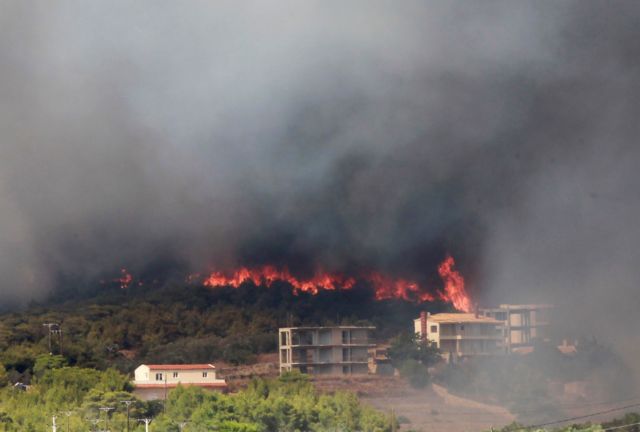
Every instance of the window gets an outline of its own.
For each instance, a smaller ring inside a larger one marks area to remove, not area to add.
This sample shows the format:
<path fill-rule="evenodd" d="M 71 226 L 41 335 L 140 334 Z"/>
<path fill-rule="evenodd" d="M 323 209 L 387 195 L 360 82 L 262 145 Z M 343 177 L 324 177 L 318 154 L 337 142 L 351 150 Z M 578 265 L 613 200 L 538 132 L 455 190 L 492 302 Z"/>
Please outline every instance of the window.
<path fill-rule="evenodd" d="M 173 378 L 177 378 L 178 376 L 178 372 L 173 372 Z"/>
<path fill-rule="evenodd" d="M 432 333 L 436 333 L 438 332 L 438 328 L 437 325 L 432 325 L 430 328 L 430 332 Z"/>
<path fill-rule="evenodd" d="M 349 342 L 349 332 L 347 331 L 342 331 L 342 343 L 344 344 L 348 344 Z"/>
<path fill-rule="evenodd" d="M 156 381 L 162 381 L 163 379 L 163 374 L 161 373 L 156 373 L 155 376 Z"/>
<path fill-rule="evenodd" d="M 203 378 L 206 378 L 208 376 L 208 372 L 203 372 L 202 375 Z"/>
<path fill-rule="evenodd" d="M 465 326 L 464 325 L 460 325 L 460 330 L 463 331 L 465 330 Z"/>
<path fill-rule="evenodd" d="M 343 348 L 342 353 L 342 360 L 344 361 L 348 361 L 350 360 L 350 356 L 349 349 L 347 348 Z"/>

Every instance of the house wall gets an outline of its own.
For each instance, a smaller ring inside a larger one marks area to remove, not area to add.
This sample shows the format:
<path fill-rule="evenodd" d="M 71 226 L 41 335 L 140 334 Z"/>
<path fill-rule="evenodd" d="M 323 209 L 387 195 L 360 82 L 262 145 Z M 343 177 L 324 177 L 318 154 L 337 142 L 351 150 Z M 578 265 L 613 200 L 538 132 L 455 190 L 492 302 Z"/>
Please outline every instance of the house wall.
<path fill-rule="evenodd" d="M 135 382 L 138 384 L 175 384 L 179 383 L 190 384 L 198 384 L 219 383 L 224 381 L 217 378 L 216 373 L 214 369 L 184 370 L 151 370 L 146 366 L 141 366 L 135 370 Z M 206 377 L 202 375 L 206 373 Z"/>
<path fill-rule="evenodd" d="M 424 337 L 422 330 L 421 318 L 419 318 L 414 320 L 414 333 L 418 335 L 420 338 Z"/>
<path fill-rule="evenodd" d="M 427 340 L 433 342 L 442 352 L 447 360 L 452 355 L 461 356 L 497 354 L 502 352 L 501 344 L 502 342 L 501 338 L 503 333 L 502 329 L 495 324 L 466 322 L 468 323 L 442 323 L 431 321 L 427 321 L 426 325 L 427 333 Z"/>

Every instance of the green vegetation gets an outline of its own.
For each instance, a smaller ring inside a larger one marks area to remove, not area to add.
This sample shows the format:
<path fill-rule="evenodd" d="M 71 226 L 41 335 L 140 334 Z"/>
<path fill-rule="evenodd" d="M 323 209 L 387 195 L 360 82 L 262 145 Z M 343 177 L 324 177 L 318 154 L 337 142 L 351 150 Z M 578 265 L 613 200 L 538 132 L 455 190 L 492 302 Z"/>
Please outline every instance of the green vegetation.
<path fill-rule="evenodd" d="M 494 432 L 535 432 L 542 431 L 565 432 L 601 432 L 611 430 L 622 432 L 640 432 L 640 414 L 636 413 L 629 413 L 622 417 L 611 421 L 600 423 L 591 423 L 573 424 L 566 426 L 554 428 L 548 427 L 544 428 L 538 427 L 529 427 L 516 423 L 511 424 Z"/>
<path fill-rule="evenodd" d="M 237 288 L 208 288 L 178 285 L 155 288 L 137 287 L 126 290 L 105 288 L 99 295 L 81 300 L 72 300 L 45 307 L 33 305 L 23 312 L 0 315 L 0 364 L 4 365 L 9 381 L 29 382 L 38 356 L 49 352 L 45 322 L 61 323 L 64 334 L 63 353 L 69 365 L 101 369 L 113 367 L 123 372 L 130 372 L 140 363 L 195 363 L 213 361 L 223 361 L 235 364 L 251 363 L 259 353 L 276 352 L 277 328 L 287 324 L 372 324 L 378 327 L 379 336 L 385 338 L 399 333 L 418 312 L 420 306 L 404 301 L 375 301 L 371 289 L 355 289 L 345 291 L 324 291 L 316 296 L 304 293 L 294 295 L 289 285 L 275 283 L 269 288 L 257 288 L 249 283 Z M 53 353 L 60 353 L 58 341 L 54 336 L 52 346 Z M 0 369 L 0 381 L 4 375 Z"/>
<path fill-rule="evenodd" d="M 404 332 L 391 340 L 391 344 L 388 351 L 389 357 L 393 366 L 399 370 L 402 376 L 406 378 L 413 387 L 420 388 L 425 387 L 429 381 L 428 368 L 439 362 L 441 358 L 439 351 L 433 344 L 427 341 L 421 340 L 414 334 Z"/>
<path fill-rule="evenodd" d="M 131 430 L 144 430 L 136 419 L 153 418 L 152 431 L 179 431 L 178 422 L 188 422 L 185 432 L 210 430 L 243 432 L 282 431 L 390 431 L 392 419 L 361 404 L 352 393 L 319 394 L 305 376 L 288 374 L 271 381 L 255 380 L 243 392 L 227 395 L 209 392 L 195 387 L 179 388 L 169 393 L 167 403 L 138 401 L 133 397 L 127 375 L 140 363 L 195 363 L 221 360 L 235 364 L 252 362 L 258 354 L 276 351 L 278 327 L 287 324 L 373 324 L 378 326 L 379 336 L 387 337 L 398 332 L 418 311 L 419 306 L 403 301 L 377 302 L 369 289 L 356 289 L 346 292 L 324 292 L 316 296 L 303 293 L 295 296 L 287 284 L 275 284 L 267 290 L 247 284 L 237 289 L 229 288 L 210 289 L 196 286 L 167 286 L 163 288 L 108 289 L 96 296 L 79 300 L 69 300 L 46 306 L 32 305 L 23 312 L 0 315 L 0 430 L 26 432 L 49 431 L 52 416 L 57 415 L 59 430 L 66 430 L 67 424 L 72 431 L 104 429 L 108 417 L 110 430 L 126 430 L 126 407 L 120 401 L 135 400 L 130 407 Z M 43 323 L 60 323 L 63 331 L 62 345 L 56 333 L 52 338 L 50 355 L 48 331 Z M 100 407 L 117 408 L 107 414 Z"/>
<path fill-rule="evenodd" d="M 94 420 L 99 429 L 106 429 L 108 420 L 110 430 L 126 431 L 127 409 L 121 401 L 134 400 L 130 407 L 131 430 L 142 431 L 143 427 L 135 419 L 153 417 L 153 431 L 178 432 L 180 422 L 189 422 L 186 431 L 256 432 L 281 431 L 343 431 L 386 432 L 392 430 L 392 419 L 361 404 L 353 393 L 337 393 L 333 395 L 319 395 L 304 374 L 287 374 L 276 380 L 254 380 L 247 389 L 236 394 L 226 395 L 193 387 L 180 387 L 170 392 L 164 408 L 163 401 L 143 402 L 135 399 L 131 393 L 127 377 L 112 369 L 101 371 L 91 369 L 65 366 L 55 356 L 49 363 L 44 357 L 37 358 L 38 374 L 34 378 L 34 384 L 26 391 L 8 387 L 0 390 L 0 425 L 5 431 L 38 432 L 50 431 L 51 417 L 56 415 L 62 431 L 68 426 L 72 431 L 89 430 Z M 117 408 L 107 414 L 100 410 L 101 406 Z"/>

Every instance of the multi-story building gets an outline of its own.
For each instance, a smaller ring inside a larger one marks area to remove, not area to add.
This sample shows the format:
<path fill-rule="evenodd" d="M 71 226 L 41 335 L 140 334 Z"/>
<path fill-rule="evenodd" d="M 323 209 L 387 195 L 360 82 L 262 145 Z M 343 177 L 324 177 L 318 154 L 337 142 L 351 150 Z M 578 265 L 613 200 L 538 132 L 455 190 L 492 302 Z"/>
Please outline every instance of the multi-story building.
<path fill-rule="evenodd" d="M 504 335 L 502 322 L 490 317 L 481 316 L 474 313 L 447 313 L 431 314 L 423 312 L 414 322 L 415 331 L 420 338 L 434 343 L 447 361 L 453 361 L 465 357 L 483 355 L 492 355 L 504 353 L 503 340 Z"/>
<path fill-rule="evenodd" d="M 135 370 L 134 391 L 143 400 L 162 399 L 166 396 L 167 391 L 177 386 L 178 384 L 188 386 L 197 386 L 210 389 L 226 390 L 227 386 L 225 380 L 217 377 L 215 365 L 209 364 L 162 364 L 148 365 L 142 364 Z"/>
<path fill-rule="evenodd" d="M 536 341 L 547 340 L 548 336 L 549 318 L 549 313 L 553 306 L 545 304 L 534 304 L 522 305 L 502 304 L 497 308 L 486 308 L 478 310 L 480 314 L 500 321 L 504 323 L 504 345 L 507 353 L 518 352 L 525 352 L 531 349 Z"/>
<path fill-rule="evenodd" d="M 279 352 L 280 372 L 298 370 L 303 373 L 325 375 L 334 375 L 365 374 L 369 373 L 369 351 L 376 346 L 372 341 L 371 332 L 376 328 L 372 327 L 346 326 L 337 326 L 333 327 L 291 327 L 279 329 Z"/>

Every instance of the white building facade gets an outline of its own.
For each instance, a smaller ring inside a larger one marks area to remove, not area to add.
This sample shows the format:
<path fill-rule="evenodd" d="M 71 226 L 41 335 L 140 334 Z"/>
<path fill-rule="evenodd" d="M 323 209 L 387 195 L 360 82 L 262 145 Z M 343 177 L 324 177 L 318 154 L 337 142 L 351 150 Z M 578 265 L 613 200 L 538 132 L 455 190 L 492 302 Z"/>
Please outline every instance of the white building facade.
<path fill-rule="evenodd" d="M 159 399 L 165 398 L 167 391 L 175 387 L 180 384 L 186 386 L 193 385 L 209 389 L 226 390 L 227 386 L 225 379 L 218 378 L 215 366 L 211 364 L 155 364 L 149 365 L 141 364 L 135 371 L 134 392 L 144 400 Z"/>

